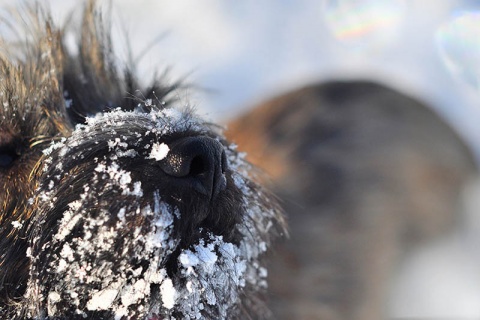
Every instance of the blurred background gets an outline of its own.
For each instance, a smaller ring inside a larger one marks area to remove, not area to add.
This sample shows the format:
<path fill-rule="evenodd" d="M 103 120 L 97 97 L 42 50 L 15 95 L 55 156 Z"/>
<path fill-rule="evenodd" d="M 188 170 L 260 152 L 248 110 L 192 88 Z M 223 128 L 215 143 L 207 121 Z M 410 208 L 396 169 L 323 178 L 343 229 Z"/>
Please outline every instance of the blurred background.
<path fill-rule="evenodd" d="M 126 56 L 125 32 L 129 35 L 134 57 L 139 55 L 139 73 L 147 80 L 156 71 L 169 67 L 169 79 L 184 78 L 200 86 L 203 91 L 192 90 L 189 97 L 202 113 L 220 121 L 236 116 L 246 107 L 266 98 L 309 83 L 335 78 L 357 77 L 378 79 L 428 101 L 475 145 L 476 151 L 480 149 L 474 142 L 480 140 L 480 131 L 476 116 L 480 109 L 480 87 L 478 80 L 480 73 L 480 3 L 474 0 L 265 0 L 260 2 L 253 0 L 230 2 L 215 0 L 194 1 L 190 0 L 168 1 L 164 0 L 98 1 L 106 6 L 110 3 L 113 8 L 113 31 L 115 36 L 116 54 L 123 60 Z M 81 10 L 78 0 L 49 0 L 55 19 L 63 23 L 71 10 Z M 12 1 L 0 0 L 3 5 L 12 6 Z"/>
<path fill-rule="evenodd" d="M 216 121 L 224 122 L 244 112 L 250 106 L 275 95 L 309 84 L 332 79 L 362 78 L 379 80 L 427 102 L 463 136 L 480 160 L 480 2 L 476 0 L 254 0 L 231 1 L 211 0 L 196 1 L 192 0 L 114 0 L 100 4 L 113 7 L 113 28 L 116 53 L 121 60 L 127 56 L 124 33 L 128 34 L 134 57 L 141 57 L 138 62 L 139 75 L 147 82 L 155 71 L 169 70 L 168 79 L 173 80 L 181 78 L 198 85 L 200 90 L 191 89 L 184 98 L 190 100 L 202 114 Z M 467 200 L 471 220 L 467 228 L 460 233 L 418 250 L 402 268 L 389 306 L 392 317 L 465 318 L 480 318 L 480 252 L 477 245 L 480 240 L 479 214 L 475 214 L 477 190 Z M 72 10 L 82 11 L 78 0 L 49 0 L 54 18 L 62 24 Z M 12 1 L 0 0 L 2 6 L 12 6 Z"/>

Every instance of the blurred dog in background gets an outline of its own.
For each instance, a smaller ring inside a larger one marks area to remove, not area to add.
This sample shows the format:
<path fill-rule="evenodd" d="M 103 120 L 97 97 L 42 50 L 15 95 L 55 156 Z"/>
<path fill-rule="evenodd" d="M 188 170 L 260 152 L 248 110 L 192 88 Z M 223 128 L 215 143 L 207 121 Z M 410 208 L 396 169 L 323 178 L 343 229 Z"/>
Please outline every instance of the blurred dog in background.
<path fill-rule="evenodd" d="M 228 136 L 239 145 L 239 149 L 248 153 L 248 159 L 271 176 L 271 183 L 287 212 L 291 238 L 279 247 L 270 264 L 271 304 L 276 319 L 369 320 L 387 319 L 388 298 L 396 268 L 413 246 L 447 233 L 459 220 L 462 189 L 477 170 L 472 154 L 456 133 L 425 104 L 398 91 L 376 83 L 367 81 L 333 81 L 297 90 L 265 102 L 229 124 Z"/>

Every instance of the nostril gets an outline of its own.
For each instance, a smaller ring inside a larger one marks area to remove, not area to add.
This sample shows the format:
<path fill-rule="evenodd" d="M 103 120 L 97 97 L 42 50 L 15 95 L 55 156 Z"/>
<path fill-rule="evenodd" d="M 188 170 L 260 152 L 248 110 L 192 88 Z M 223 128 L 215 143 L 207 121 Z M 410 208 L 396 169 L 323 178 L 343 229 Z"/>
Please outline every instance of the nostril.
<path fill-rule="evenodd" d="M 197 156 L 193 158 L 190 165 L 190 171 L 189 173 L 192 177 L 193 176 L 199 175 L 208 171 L 209 170 L 205 160 L 204 160 L 202 156 Z"/>

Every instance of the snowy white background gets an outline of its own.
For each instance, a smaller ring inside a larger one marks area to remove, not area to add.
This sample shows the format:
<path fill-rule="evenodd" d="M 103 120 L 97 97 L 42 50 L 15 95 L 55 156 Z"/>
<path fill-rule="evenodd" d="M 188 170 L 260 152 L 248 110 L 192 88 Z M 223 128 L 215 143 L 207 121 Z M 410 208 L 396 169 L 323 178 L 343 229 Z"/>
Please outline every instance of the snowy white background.
<path fill-rule="evenodd" d="M 244 108 L 273 95 L 314 82 L 335 78 L 358 77 L 380 79 L 427 101 L 455 127 L 471 144 L 480 160 L 480 86 L 477 79 L 480 74 L 480 15 L 475 14 L 480 8 L 479 1 L 443 0 L 251 0 L 232 1 L 210 0 L 113 0 L 115 40 L 119 57 L 125 57 L 124 42 L 120 36 L 127 29 L 134 53 L 139 54 L 147 49 L 139 65 L 142 77 L 148 79 L 154 69 L 170 67 L 170 79 L 183 77 L 207 90 L 199 93 L 194 90 L 187 95 L 203 114 L 217 120 L 225 120 L 242 112 Z M 480 232 L 473 217 L 469 230 L 422 251 L 406 265 L 392 305 L 392 312 L 399 316 L 427 316 L 480 317 L 480 254 L 476 248 Z M 62 22 L 73 7 L 80 11 L 79 0 L 49 0 L 55 18 Z M 12 5 L 12 1 L 0 0 L 0 4 Z"/>
<path fill-rule="evenodd" d="M 140 74 L 147 79 L 154 70 L 169 67 L 171 79 L 184 77 L 208 90 L 198 95 L 194 89 L 189 96 L 202 112 L 217 120 L 229 118 L 241 112 L 243 108 L 263 99 L 312 82 L 333 78 L 357 76 L 381 79 L 428 101 L 472 141 L 480 141 L 480 130 L 474 115 L 480 112 L 479 86 L 472 86 L 471 77 L 456 77 L 447 69 L 451 63 L 441 53 L 438 43 L 451 47 L 466 47 L 480 54 L 480 24 L 465 34 L 451 38 L 444 36 L 438 41 L 440 27 L 450 27 L 461 16 L 480 9 L 479 1 L 443 0 L 254 0 L 231 1 L 211 0 L 196 1 L 191 0 L 113 0 L 114 16 L 113 26 L 119 57 L 125 57 L 125 42 L 122 36 L 125 30 L 129 33 L 134 53 L 146 52 L 140 62 Z M 79 0 L 48 0 L 57 21 L 64 21 L 66 14 L 75 7 L 80 12 Z M 480 75 L 480 57 L 477 65 L 470 65 L 477 61 L 468 61 L 464 69 L 477 69 Z M 454 30 L 455 36 L 464 30 Z M 0 0 L 10 5 L 12 1 Z"/>

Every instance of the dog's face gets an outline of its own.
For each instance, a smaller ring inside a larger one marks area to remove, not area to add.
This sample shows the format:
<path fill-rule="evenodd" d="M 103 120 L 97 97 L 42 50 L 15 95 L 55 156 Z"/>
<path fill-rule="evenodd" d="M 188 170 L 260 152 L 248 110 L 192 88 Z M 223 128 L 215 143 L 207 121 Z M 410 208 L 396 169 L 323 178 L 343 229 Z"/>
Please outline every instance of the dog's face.
<path fill-rule="evenodd" d="M 123 99 L 139 87 L 132 74 L 128 69 L 124 77 L 119 77 L 106 57 L 108 38 L 103 39 L 91 5 L 86 10 L 79 57 L 71 57 L 63 47 L 61 34 L 53 29 L 47 18 L 47 27 L 30 47 L 26 60 L 2 60 L 0 91 L 3 105 L 0 109 L 0 178 L 5 190 L 1 195 L 0 290 L 0 314 L 11 317 L 41 319 L 47 317 L 63 319 L 83 318 L 94 319 L 242 318 L 248 315 L 262 316 L 263 308 L 257 294 L 265 288 L 266 271 L 260 263 L 274 229 L 281 224 L 281 216 L 263 189 L 249 178 L 249 167 L 225 139 L 218 128 L 199 119 L 188 107 L 177 108 L 167 97 L 173 87 L 162 87 L 156 83 L 143 91 L 144 100 Z"/>

